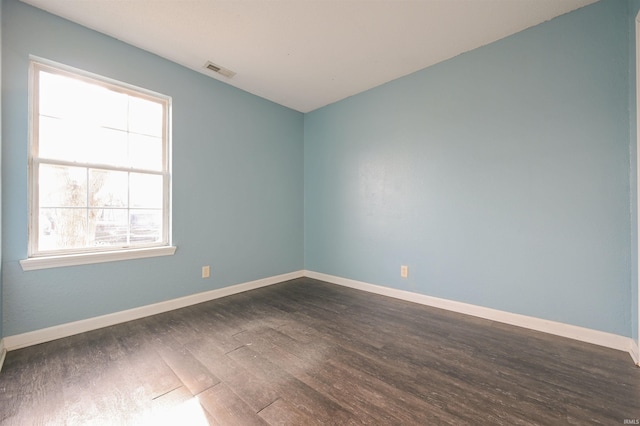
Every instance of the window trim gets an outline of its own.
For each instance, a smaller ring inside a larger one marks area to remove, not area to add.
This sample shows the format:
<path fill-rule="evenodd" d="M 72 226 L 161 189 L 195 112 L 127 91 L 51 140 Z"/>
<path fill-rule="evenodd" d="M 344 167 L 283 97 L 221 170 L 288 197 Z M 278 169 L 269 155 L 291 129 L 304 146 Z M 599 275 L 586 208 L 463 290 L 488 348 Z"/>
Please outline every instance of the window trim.
<path fill-rule="evenodd" d="M 19 261 L 23 271 L 28 271 L 60 267 L 74 266 L 137 259 L 173 255 L 177 249 L 177 246 L 167 246 L 148 248 L 139 248 L 127 250 L 79 253 L 54 256 L 42 256 L 25 259 Z"/>
<path fill-rule="evenodd" d="M 172 244 L 172 182 L 171 115 L 172 99 L 168 96 L 103 76 L 31 55 L 29 71 L 29 130 L 28 163 L 28 258 L 20 261 L 23 270 L 29 270 L 96 263 L 160 256 L 173 255 L 177 249 Z M 38 155 L 36 116 L 38 111 L 36 104 L 38 95 L 36 77 L 41 70 L 62 75 L 66 75 L 120 92 L 155 101 L 160 101 L 164 104 L 163 149 L 163 169 L 160 171 L 87 163 L 66 162 L 62 160 L 41 159 Z M 133 246 L 89 247 L 76 250 L 45 251 L 37 252 L 39 227 L 37 222 L 39 214 L 38 195 L 38 175 L 37 168 L 41 162 L 48 164 L 66 164 L 74 166 L 159 175 L 163 176 L 163 237 L 161 242 Z"/>

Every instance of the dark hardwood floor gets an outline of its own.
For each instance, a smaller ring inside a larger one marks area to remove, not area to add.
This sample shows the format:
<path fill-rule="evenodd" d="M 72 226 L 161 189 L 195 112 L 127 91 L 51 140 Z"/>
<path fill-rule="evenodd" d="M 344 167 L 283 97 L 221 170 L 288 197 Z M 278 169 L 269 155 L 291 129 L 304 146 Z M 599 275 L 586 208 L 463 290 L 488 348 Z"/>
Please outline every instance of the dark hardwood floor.
<path fill-rule="evenodd" d="M 148 424 L 281 425 L 344 424 L 419 425 L 455 424 L 490 425 L 626 424 L 640 418 L 640 372 L 626 353 L 358 291 L 304 278 L 8 353 L 0 378 L 0 424 L 5 425 L 92 425 Z"/>

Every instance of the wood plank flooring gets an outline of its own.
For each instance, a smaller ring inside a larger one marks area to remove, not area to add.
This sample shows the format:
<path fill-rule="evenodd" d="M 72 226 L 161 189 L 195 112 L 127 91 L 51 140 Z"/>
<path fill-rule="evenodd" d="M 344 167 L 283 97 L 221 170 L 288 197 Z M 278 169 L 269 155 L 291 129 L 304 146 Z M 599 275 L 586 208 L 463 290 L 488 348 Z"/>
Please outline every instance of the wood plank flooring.
<path fill-rule="evenodd" d="M 0 424 L 5 425 L 317 425 L 373 424 L 378 425 L 489 425 L 626 424 L 640 419 L 640 371 L 626 353 L 328 284 L 303 278 L 8 353 L 0 378 Z"/>

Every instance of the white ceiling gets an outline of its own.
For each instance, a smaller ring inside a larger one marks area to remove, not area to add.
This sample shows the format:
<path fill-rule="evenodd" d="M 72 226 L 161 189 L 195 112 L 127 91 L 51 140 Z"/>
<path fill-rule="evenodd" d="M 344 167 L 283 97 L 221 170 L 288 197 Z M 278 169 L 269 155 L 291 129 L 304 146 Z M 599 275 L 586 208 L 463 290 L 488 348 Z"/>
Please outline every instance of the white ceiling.
<path fill-rule="evenodd" d="M 244 90 L 301 112 L 308 112 L 505 37 L 596 1 L 592 0 L 129 0 L 21 0 L 27 3 L 106 34 Z M 230 80 L 203 68 L 207 60 L 238 73 Z"/>

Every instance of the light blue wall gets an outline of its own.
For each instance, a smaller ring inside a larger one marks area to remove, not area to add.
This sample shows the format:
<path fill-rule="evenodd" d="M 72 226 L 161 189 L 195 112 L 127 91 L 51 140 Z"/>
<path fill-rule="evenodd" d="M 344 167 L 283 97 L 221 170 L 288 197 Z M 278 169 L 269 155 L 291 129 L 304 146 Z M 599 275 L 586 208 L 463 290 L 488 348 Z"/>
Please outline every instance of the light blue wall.
<path fill-rule="evenodd" d="M 605 0 L 437 65 L 305 115 L 305 269 L 622 335 L 630 336 L 630 235 L 628 3 Z M 409 265 L 409 279 L 399 278 L 400 264 Z"/>
<path fill-rule="evenodd" d="M 635 57 L 633 23 L 640 1 L 604 1 L 304 116 L 183 68 L 162 59 L 13 0 L 5 0 L 1 13 L 2 99 L 2 290 L 0 294 L 0 336 L 13 335 L 277 274 L 306 269 L 591 328 L 637 338 L 635 147 Z M 174 101 L 174 237 L 178 250 L 175 256 L 23 273 L 17 261 L 27 256 L 27 61 L 30 53 L 171 95 Z M 200 266 L 209 264 L 214 268 L 211 280 L 200 279 Z M 410 279 L 399 279 L 399 265 L 409 264 Z"/>
<path fill-rule="evenodd" d="M 4 0 L 2 33 L 3 143 L 2 173 L 3 179 L 3 310 L 5 335 L 12 335 L 136 307 L 230 285 L 303 269 L 303 118 L 301 114 L 259 98 L 93 31 L 61 19 L 14 0 Z M 173 236 L 178 249 L 174 256 L 94 265 L 23 272 L 18 262 L 27 256 L 27 88 L 29 53 L 173 96 Z M 200 279 L 202 265 L 212 265 L 212 279 Z"/>

